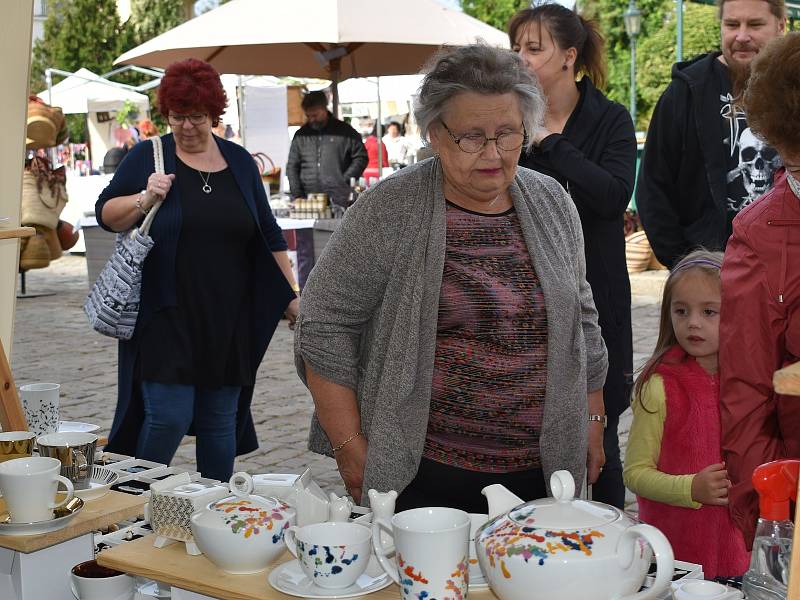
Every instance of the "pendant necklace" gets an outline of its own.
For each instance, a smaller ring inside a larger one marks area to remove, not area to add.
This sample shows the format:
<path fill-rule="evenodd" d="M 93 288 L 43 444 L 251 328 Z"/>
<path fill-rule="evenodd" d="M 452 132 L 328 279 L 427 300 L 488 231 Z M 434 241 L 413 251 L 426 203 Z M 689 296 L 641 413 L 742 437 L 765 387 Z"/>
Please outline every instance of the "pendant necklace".
<path fill-rule="evenodd" d="M 203 173 L 198 170 L 197 171 L 201 178 L 204 184 L 202 190 L 204 193 L 209 194 L 213 191 L 209 183 L 211 172 L 209 171 L 206 175 L 206 177 L 203 177 Z"/>

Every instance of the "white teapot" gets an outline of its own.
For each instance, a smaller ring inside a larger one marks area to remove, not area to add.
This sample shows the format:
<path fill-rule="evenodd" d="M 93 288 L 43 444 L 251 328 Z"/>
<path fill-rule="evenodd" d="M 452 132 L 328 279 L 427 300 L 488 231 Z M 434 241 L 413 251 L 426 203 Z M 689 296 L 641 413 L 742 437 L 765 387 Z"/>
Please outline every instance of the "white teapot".
<path fill-rule="evenodd" d="M 555 497 L 525 503 L 501 485 L 490 485 L 482 491 L 488 500 L 490 520 L 477 532 L 475 542 L 478 560 L 492 590 L 500 600 L 643 600 L 659 598 L 670 586 L 674 568 L 673 552 L 665 536 L 653 526 L 637 524 L 617 508 L 601 503 L 574 499 L 575 482 L 568 471 L 556 471 L 551 478 L 551 488 Z M 638 592 L 647 575 L 653 553 L 656 557 L 657 570 L 655 583 L 651 588 Z"/>
<path fill-rule="evenodd" d="M 210 503 L 205 507 L 193 513 L 190 519 L 192 534 L 199 549 L 216 565 L 229 573 L 238 574 L 256 573 L 263 570 L 285 552 L 284 532 L 295 523 L 296 511 L 284 502 L 275 498 L 264 498 L 253 494 L 253 480 L 249 474 L 240 471 L 232 476 L 229 486 L 234 495 Z"/>

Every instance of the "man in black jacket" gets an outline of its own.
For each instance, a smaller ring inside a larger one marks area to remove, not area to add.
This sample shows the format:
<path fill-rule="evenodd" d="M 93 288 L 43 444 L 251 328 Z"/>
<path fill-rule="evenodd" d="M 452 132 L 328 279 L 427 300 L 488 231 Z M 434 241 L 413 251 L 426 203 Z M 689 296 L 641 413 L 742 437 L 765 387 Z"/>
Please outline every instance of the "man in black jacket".
<path fill-rule="evenodd" d="M 327 99 L 323 91 L 315 91 L 307 94 L 303 99 L 301 105 L 306 115 L 307 123 L 298 130 L 293 138 L 287 164 L 287 170 L 292 198 L 303 197 L 310 193 L 327 193 L 332 201 L 341 205 L 346 204 L 350 190 L 349 179 L 360 177 L 368 162 L 368 156 L 360 135 L 349 125 L 335 118 L 327 109 Z"/>
<path fill-rule="evenodd" d="M 743 110 L 735 102 L 749 73 L 750 62 L 767 43 L 785 31 L 785 0 L 720 0 L 721 52 L 713 52 L 673 66 L 672 81 L 659 100 L 650 123 L 636 191 L 636 202 L 646 233 L 658 259 L 670 269 L 682 256 L 698 246 L 714 249 L 723 249 L 730 234 L 732 221 L 738 212 L 769 189 L 779 160 L 775 151 L 756 138 L 748 127 Z"/>

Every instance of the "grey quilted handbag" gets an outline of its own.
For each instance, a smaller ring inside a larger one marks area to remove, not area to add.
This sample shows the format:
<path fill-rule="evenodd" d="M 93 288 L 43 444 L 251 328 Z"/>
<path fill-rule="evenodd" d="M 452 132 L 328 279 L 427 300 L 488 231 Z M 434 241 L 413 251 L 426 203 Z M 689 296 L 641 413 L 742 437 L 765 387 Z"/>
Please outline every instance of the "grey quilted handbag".
<path fill-rule="evenodd" d="M 139 309 L 143 264 L 155 241 L 149 236 L 149 230 L 162 201 L 154 204 L 140 227 L 135 227 L 129 231 L 117 234 L 115 250 L 99 275 L 84 305 L 84 310 L 94 330 L 100 333 L 117 339 L 128 340 L 133 336 Z M 159 136 L 153 136 L 152 141 L 156 173 L 164 174 L 163 149 Z"/>

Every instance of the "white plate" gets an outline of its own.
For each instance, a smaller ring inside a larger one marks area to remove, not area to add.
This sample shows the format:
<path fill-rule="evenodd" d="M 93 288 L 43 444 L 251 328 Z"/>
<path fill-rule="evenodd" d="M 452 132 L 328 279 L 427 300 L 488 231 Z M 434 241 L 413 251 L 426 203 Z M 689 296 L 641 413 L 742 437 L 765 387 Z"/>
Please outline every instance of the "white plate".
<path fill-rule="evenodd" d="M 365 573 L 361 575 L 354 585 L 341 589 L 330 589 L 318 587 L 311 582 L 306 576 L 297 560 L 293 560 L 276 567 L 269 575 L 268 580 L 272 587 L 281 592 L 293 596 L 310 599 L 335 599 L 355 597 L 371 593 L 383 589 L 392 583 L 391 578 L 385 573 L 375 557 L 371 558 Z"/>
<path fill-rule="evenodd" d="M 74 498 L 64 507 L 53 510 L 55 518 L 51 520 L 27 523 L 16 523 L 8 522 L 9 516 L 7 512 L 0 513 L 0 535 L 19 536 L 34 535 L 52 532 L 62 529 L 67 526 L 77 513 L 83 508 L 84 504 L 83 500 L 79 498 Z"/>
<path fill-rule="evenodd" d="M 102 497 L 107 494 L 111 486 L 118 481 L 119 475 L 115 472 L 109 469 L 95 465 L 93 468 L 90 482 L 90 487 L 86 489 L 76 489 L 74 494 L 85 501 L 95 500 Z"/>
<path fill-rule="evenodd" d="M 99 425 L 82 422 L 60 421 L 58 433 L 73 432 L 82 432 L 89 433 L 94 432 L 100 429 Z"/>

